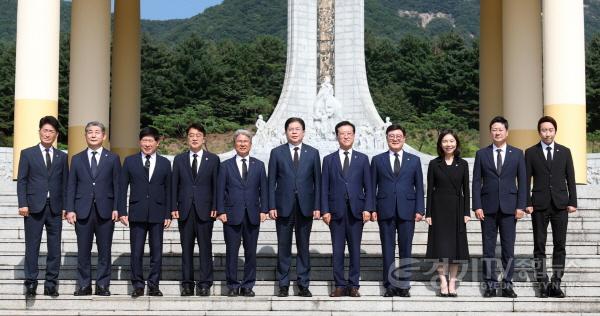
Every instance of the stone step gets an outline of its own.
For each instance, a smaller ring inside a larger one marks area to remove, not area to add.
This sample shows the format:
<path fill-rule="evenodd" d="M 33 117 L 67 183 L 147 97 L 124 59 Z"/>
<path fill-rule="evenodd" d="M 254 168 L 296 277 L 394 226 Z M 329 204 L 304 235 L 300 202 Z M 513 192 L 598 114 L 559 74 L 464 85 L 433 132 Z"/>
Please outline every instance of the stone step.
<path fill-rule="evenodd" d="M 234 310 L 226 311 L 208 311 L 186 310 L 172 310 L 144 311 L 136 310 L 135 315 L 177 315 L 229 316 L 233 315 L 240 316 L 362 316 L 366 312 L 350 312 L 346 311 L 342 312 L 332 311 L 249 311 L 245 310 L 239 311 Z M 535 316 L 539 315 L 552 316 L 580 316 L 585 314 L 577 312 L 518 312 L 514 311 L 508 312 L 489 312 L 485 311 L 485 316 L 503 316 L 507 315 L 516 316 Z M 43 310 L 0 310 L 0 315 L 40 315 L 44 316 L 53 315 L 83 315 L 79 310 L 65 310 L 55 313 Z M 482 312 L 467 312 L 461 311 L 457 312 L 443 311 L 410 312 L 402 311 L 402 316 L 433 316 L 442 314 L 449 316 L 480 316 Z M 86 310 L 84 315 L 123 315 L 122 311 L 90 310 Z M 389 315 L 395 315 L 401 312 L 392 311 L 384 312 L 373 312 L 369 311 L 368 315 L 378 316 Z"/>
<path fill-rule="evenodd" d="M 600 241 L 600 227 L 595 229 L 579 229 L 572 227 L 570 222 L 567 237 L 568 244 L 580 242 L 596 243 Z M 22 226 L 4 227 L 0 228 L 0 240 L 4 239 L 14 242 L 24 242 L 25 234 L 24 228 Z M 314 225 L 311 234 L 311 240 L 318 241 L 331 241 L 331 236 L 328 228 L 322 229 L 320 224 Z M 522 227 L 528 224 L 523 223 L 518 225 L 516 241 L 533 243 L 533 230 L 529 227 Z M 362 242 L 376 242 L 380 241 L 380 237 L 378 229 L 369 223 L 363 231 L 362 238 Z M 259 241 L 267 243 L 268 242 L 277 242 L 277 235 L 275 230 L 267 225 L 260 228 Z M 130 237 L 129 228 L 124 227 L 120 224 L 116 224 L 113 235 L 113 241 L 122 240 L 129 241 Z M 165 230 L 163 236 L 164 243 L 180 243 L 180 235 L 178 229 L 172 227 Z M 76 240 L 76 233 L 74 227 L 64 223 L 61 238 L 65 241 Z M 415 233 L 413 239 L 413 244 L 426 244 L 428 237 L 427 230 L 418 229 Z M 467 237 L 470 244 L 481 242 L 481 234 L 480 229 L 476 228 L 471 230 L 467 229 Z M 221 225 L 214 227 L 212 241 L 224 241 L 223 229 Z M 552 240 L 551 228 L 548 228 L 547 242 L 551 244 Z M 46 234 L 42 233 L 42 240 L 46 240 Z"/>
<path fill-rule="evenodd" d="M 564 282 L 561 287 L 567 296 L 571 298 L 582 297 L 600 297 L 600 283 L 592 282 Z M 411 283 L 411 296 L 435 297 L 440 287 L 434 278 L 432 281 L 419 281 Z M 360 285 L 360 292 L 362 297 L 377 296 L 382 296 L 384 292 L 383 283 L 375 281 L 362 281 Z M 461 297 L 477 297 L 482 296 L 481 283 L 464 281 L 459 283 L 457 289 Z M 24 294 L 24 288 L 22 280 L 0 280 L 0 295 Z M 272 296 L 276 293 L 278 285 L 276 281 L 257 281 L 253 289 L 257 296 Z M 333 282 L 327 281 L 315 281 L 310 283 L 310 290 L 314 296 L 328 296 L 333 289 Z M 535 284 L 528 282 L 514 282 L 514 289 L 520 298 L 536 296 Z M 113 280 L 110 287 L 111 293 L 115 295 L 126 295 L 131 293 L 132 287 L 129 280 Z M 179 296 L 181 288 L 180 281 L 160 281 L 161 290 L 165 296 Z M 59 290 L 62 295 L 69 296 L 74 292 L 76 285 L 76 280 L 61 280 L 59 284 Z M 211 296 L 221 296 L 226 295 L 228 288 L 225 281 L 215 281 L 211 289 Z M 40 280 L 37 291 L 39 296 L 43 293 L 43 280 Z M 297 291 L 296 287 L 292 287 L 292 292 Z"/>
<path fill-rule="evenodd" d="M 479 299 L 475 300 L 471 297 L 443 298 L 429 298 L 425 300 L 421 297 L 399 298 L 365 297 L 357 298 L 344 298 L 314 297 L 310 298 L 290 297 L 286 298 L 268 297 L 240 298 L 218 297 L 193 298 L 173 296 L 157 297 L 142 297 L 133 299 L 126 295 L 116 295 L 109 297 L 84 297 L 62 296 L 53 299 L 41 296 L 31 300 L 24 299 L 22 295 L 3 295 L 0 299 L 0 308 L 11 310 L 45 311 L 52 313 L 70 311 L 92 311 L 104 313 L 109 312 L 122 312 L 136 313 L 140 311 L 191 311 L 224 312 L 230 314 L 234 311 L 259 312 L 258 314 L 265 312 L 295 311 L 304 312 L 341 312 L 346 315 L 350 313 L 395 312 L 491 312 L 495 313 L 524 312 L 563 312 L 578 313 L 597 312 L 600 304 L 597 298 L 542 299 L 525 297 L 513 299 L 501 298 Z"/>
<path fill-rule="evenodd" d="M 571 263 L 576 261 L 570 261 L 565 270 L 563 282 L 600 282 L 600 268 L 597 263 L 587 262 L 583 258 L 583 264 L 579 265 Z M 415 260 L 411 268 L 413 273 L 412 280 L 417 281 L 431 280 L 435 275 L 435 270 L 430 262 L 424 262 L 420 260 Z M 513 278 L 515 282 L 530 281 L 534 280 L 532 264 L 530 260 L 517 261 Z M 481 281 L 481 265 L 479 261 L 474 260 L 463 266 L 461 273 L 461 279 L 465 281 Z M 313 265 L 311 259 L 311 280 L 318 281 L 329 281 L 333 279 L 331 266 L 317 263 Z M 0 265 L 0 280 L 20 280 L 24 278 L 22 265 Z M 361 265 L 361 280 L 368 281 L 377 281 L 382 280 L 382 269 L 381 264 L 377 265 Z M 129 262 L 118 261 L 113 261 L 112 274 L 112 280 L 129 280 Z M 276 269 L 274 264 L 262 265 L 258 263 L 256 271 L 258 280 L 276 280 Z M 161 280 L 181 280 L 181 268 L 180 264 L 164 265 L 162 269 Z M 73 280 L 77 278 L 76 264 L 61 265 L 60 278 L 66 280 Z M 214 266 L 214 280 L 225 280 L 224 267 L 221 263 Z M 45 266 L 41 265 L 39 279 L 43 279 Z M 292 280 L 296 279 L 295 268 L 292 267 L 290 274 Z M 238 274 L 243 273 L 243 265 L 239 261 L 238 268 Z M 497 265 L 497 271 L 501 274 L 501 265 Z M 95 270 L 94 263 L 91 270 Z"/>

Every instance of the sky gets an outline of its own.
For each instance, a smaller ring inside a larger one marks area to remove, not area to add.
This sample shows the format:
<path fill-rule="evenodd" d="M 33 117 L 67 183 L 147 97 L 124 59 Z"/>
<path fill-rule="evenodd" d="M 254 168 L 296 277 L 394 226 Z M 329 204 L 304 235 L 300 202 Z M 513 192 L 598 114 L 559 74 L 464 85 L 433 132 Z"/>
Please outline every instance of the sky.
<path fill-rule="evenodd" d="M 219 4 L 223 1 L 221 0 L 140 0 L 141 6 L 141 15 L 143 19 L 163 20 L 189 18 L 202 12 L 205 8 Z"/>

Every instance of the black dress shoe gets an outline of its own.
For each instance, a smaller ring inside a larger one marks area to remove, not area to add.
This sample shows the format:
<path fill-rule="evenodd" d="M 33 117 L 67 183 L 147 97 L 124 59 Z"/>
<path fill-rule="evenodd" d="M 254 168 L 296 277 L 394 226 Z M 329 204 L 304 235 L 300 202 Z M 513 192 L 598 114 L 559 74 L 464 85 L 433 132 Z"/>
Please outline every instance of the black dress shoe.
<path fill-rule="evenodd" d="M 132 298 L 136 298 L 144 295 L 144 288 L 134 288 L 133 293 L 132 291 L 131 296 Z"/>
<path fill-rule="evenodd" d="M 199 296 L 210 296 L 210 289 L 206 287 L 197 287 L 196 290 L 196 295 Z"/>
<path fill-rule="evenodd" d="M 92 295 L 92 289 L 90 285 L 89 285 L 85 287 L 81 287 L 75 290 L 74 295 L 75 296 L 87 296 Z"/>
<path fill-rule="evenodd" d="M 111 293 L 108 287 L 104 287 L 96 285 L 95 290 L 95 295 L 100 296 L 110 296 L 111 294 Z"/>
<path fill-rule="evenodd" d="M 299 290 L 297 295 L 301 297 L 312 297 L 312 294 L 308 288 L 309 287 L 304 287 L 298 286 Z"/>
<path fill-rule="evenodd" d="M 511 287 L 507 287 L 509 288 L 502 289 L 502 297 L 515 298 L 517 298 L 517 295 Z"/>
<path fill-rule="evenodd" d="M 28 285 L 26 286 L 25 297 L 28 298 L 33 298 L 35 297 L 37 293 L 36 294 L 37 289 L 37 285 Z"/>
<path fill-rule="evenodd" d="M 396 292 L 394 288 L 392 287 L 388 287 L 390 288 L 386 288 L 385 293 L 384 291 L 383 297 L 392 297 L 396 295 Z"/>
<path fill-rule="evenodd" d="M 398 289 L 397 292 L 397 296 L 402 297 L 408 297 L 412 296 L 410 294 L 410 290 L 408 289 Z"/>
<path fill-rule="evenodd" d="M 277 296 L 280 297 L 288 297 L 289 293 L 289 287 L 287 286 L 280 286 L 279 289 Z"/>
<path fill-rule="evenodd" d="M 483 297 L 486 298 L 496 297 L 497 293 L 496 294 L 496 289 L 494 289 L 488 288 L 484 290 Z"/>
<path fill-rule="evenodd" d="M 228 291 L 227 296 L 230 297 L 235 297 L 239 295 L 239 288 L 230 288 Z"/>
<path fill-rule="evenodd" d="M 194 294 L 194 288 L 192 287 L 182 287 L 181 292 L 181 296 L 193 296 Z"/>
<path fill-rule="evenodd" d="M 241 288 L 240 291 L 240 295 L 242 296 L 249 297 L 253 297 L 255 296 L 255 292 L 251 289 L 253 288 Z"/>
<path fill-rule="evenodd" d="M 559 298 L 564 298 L 565 296 L 565 294 L 561 289 L 559 285 L 553 285 L 555 284 L 548 286 L 548 297 Z"/>
<path fill-rule="evenodd" d="M 151 296 L 163 296 L 163 294 L 161 290 L 160 290 L 158 286 L 153 286 L 148 288 L 148 295 Z"/>
<path fill-rule="evenodd" d="M 54 297 L 58 297 L 59 295 L 58 291 L 57 291 L 56 287 L 45 287 L 44 290 L 44 295 L 47 296 Z"/>

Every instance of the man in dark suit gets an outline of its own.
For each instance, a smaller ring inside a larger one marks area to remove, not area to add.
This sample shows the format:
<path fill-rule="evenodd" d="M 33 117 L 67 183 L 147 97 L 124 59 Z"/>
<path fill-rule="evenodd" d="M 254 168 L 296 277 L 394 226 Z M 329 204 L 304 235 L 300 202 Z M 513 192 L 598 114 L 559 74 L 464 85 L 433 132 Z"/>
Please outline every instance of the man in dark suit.
<path fill-rule="evenodd" d="M 376 197 L 376 212 L 372 212 L 372 220 L 378 221 L 382 247 L 383 263 L 384 297 L 398 296 L 403 297 L 410 297 L 411 261 L 412 243 L 415 226 L 415 222 L 421 221 L 425 212 L 423 178 L 420 158 L 403 150 L 406 134 L 405 129 L 399 125 L 393 124 L 386 129 L 386 136 L 389 150 L 374 157 L 371 163 L 373 187 Z M 400 261 L 399 271 L 395 271 L 395 255 L 396 237 L 398 241 L 398 246 Z"/>
<path fill-rule="evenodd" d="M 355 126 L 346 120 L 336 124 L 336 134 L 340 149 L 326 156 L 323 161 L 321 200 L 321 209 L 324 222 L 329 225 L 331 233 L 333 260 L 333 270 L 335 289 L 330 293 L 330 297 L 338 297 L 347 295 L 353 297 L 360 297 L 359 287 L 360 271 L 360 248 L 364 223 L 370 220 L 370 211 L 374 210 L 370 165 L 368 156 L 352 149 L 355 133 Z M 344 254 L 347 241 L 350 258 L 348 281 L 344 277 Z"/>
<path fill-rule="evenodd" d="M 91 280 L 91 251 L 95 234 L 98 253 L 97 273 L 95 295 L 110 296 L 110 284 L 112 263 L 111 250 L 114 227 L 114 222 L 118 221 L 118 206 L 119 180 L 121 169 L 119 156 L 102 147 L 102 143 L 106 139 L 105 126 L 99 122 L 89 122 L 85 128 L 87 148 L 72 157 L 68 184 L 67 203 L 67 219 L 70 224 L 74 224 L 77 236 L 78 253 L 77 276 L 77 286 L 74 296 L 92 295 Z"/>
<path fill-rule="evenodd" d="M 520 149 L 507 145 L 508 129 L 508 121 L 500 115 L 491 120 L 489 126 L 493 143 L 488 146 L 477 151 L 474 164 L 472 187 L 472 202 L 476 217 L 480 220 L 483 240 L 483 275 L 485 284 L 484 297 L 495 297 L 498 286 L 495 252 L 497 235 L 499 230 L 502 250 L 503 282 L 501 293 L 503 297 L 517 298 L 512 285 L 512 277 L 514 270 L 514 247 L 516 235 L 516 221 L 523 217 L 526 203 L 526 171 L 523 153 Z"/>
<path fill-rule="evenodd" d="M 148 235 L 150 250 L 150 271 L 147 281 L 149 296 L 162 296 L 159 286 L 161 272 L 164 228 L 170 227 L 171 221 L 171 165 L 168 159 L 157 154 L 160 137 L 159 133 L 154 127 L 144 127 L 139 134 L 140 152 L 126 158 L 122 167 L 119 197 L 119 219 L 123 225 L 130 227 L 130 239 L 131 253 L 130 258 L 132 290 L 131 296 L 135 298 L 144 295 L 145 281 L 143 275 L 144 268 L 143 263 L 144 249 L 146 237 Z M 130 188 L 129 199 L 129 212 L 127 208 L 127 193 Z"/>
<path fill-rule="evenodd" d="M 220 161 L 218 156 L 202 149 L 205 141 L 206 132 L 203 126 L 199 124 L 191 124 L 187 129 L 187 139 L 189 150 L 176 156 L 173 163 L 172 188 L 172 195 L 173 205 L 172 218 L 178 220 L 182 251 L 182 285 L 181 296 L 194 296 L 194 283 L 197 296 L 209 296 L 213 280 L 212 236 L 214 221 L 217 215 L 216 206 L 216 187 Z M 197 279 L 194 274 L 193 258 L 196 239 L 199 247 L 199 271 Z"/>
<path fill-rule="evenodd" d="M 297 256 L 296 260 L 298 295 L 304 297 L 313 296 L 309 289 L 310 275 L 310 262 L 309 245 L 312 220 L 320 218 L 320 205 L 321 173 L 320 158 L 318 150 L 308 145 L 302 143 L 305 129 L 305 123 L 301 118 L 293 117 L 287 119 L 285 123 L 285 131 L 288 142 L 273 149 L 270 154 L 268 178 L 269 186 L 269 216 L 276 221 L 276 226 L 278 242 L 278 255 L 277 278 L 279 282 L 278 297 L 285 297 L 289 295 L 292 237 L 295 229 Z"/>
<path fill-rule="evenodd" d="M 239 295 L 249 297 L 255 296 L 253 289 L 256 279 L 256 258 L 257 246 L 260 224 L 267 218 L 268 210 L 268 189 L 266 171 L 263 162 L 249 155 L 252 143 L 252 134 L 246 130 L 239 130 L 234 133 L 234 144 L 236 152 L 236 156 L 223 162 L 219 170 L 219 176 L 217 194 L 217 205 L 218 217 L 223 223 L 224 238 L 226 245 L 226 277 L 229 290 L 227 295 L 231 297 Z M 237 276 L 237 268 L 239 249 L 242 239 L 244 250 L 244 274 L 243 281 L 240 285 Z"/>
<path fill-rule="evenodd" d="M 26 297 L 31 298 L 36 295 L 38 271 L 38 259 L 41 240 L 44 226 L 46 228 L 47 244 L 46 271 L 45 275 L 44 294 L 54 297 L 58 296 L 57 283 L 59 273 L 61 257 L 61 233 L 67 182 L 68 172 L 68 162 L 67 155 L 61 151 L 53 147 L 58 135 L 58 120 L 51 115 L 40 118 L 39 127 L 40 144 L 34 146 L 21 151 L 19 163 L 17 188 L 19 215 L 24 217 L 25 243 L 25 259 L 24 268 Z"/>
<path fill-rule="evenodd" d="M 526 213 L 531 213 L 534 238 L 534 258 L 536 277 L 538 284 L 538 296 L 542 298 L 549 297 L 564 298 L 565 294 L 560 287 L 562 277 L 564 273 L 566 252 L 565 248 L 568 220 L 568 213 L 576 212 L 577 204 L 577 198 L 574 167 L 570 149 L 554 142 L 557 130 L 557 124 L 554 118 L 545 115 L 538 122 L 538 131 L 541 139 L 540 143 L 536 144 L 525 151 L 525 156 L 527 176 L 527 188 L 531 188 L 531 181 L 533 177 L 533 188 L 528 196 Z M 546 272 L 546 255 L 545 251 L 548 223 L 552 224 L 553 240 L 553 257 L 552 261 L 553 275 L 550 284 Z"/>

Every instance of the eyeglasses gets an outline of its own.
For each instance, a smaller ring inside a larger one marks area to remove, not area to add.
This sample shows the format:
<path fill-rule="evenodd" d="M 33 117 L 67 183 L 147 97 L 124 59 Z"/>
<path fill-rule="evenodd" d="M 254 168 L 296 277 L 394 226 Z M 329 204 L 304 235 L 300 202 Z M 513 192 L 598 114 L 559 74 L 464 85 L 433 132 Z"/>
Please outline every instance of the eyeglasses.
<path fill-rule="evenodd" d="M 405 139 L 405 136 L 403 135 L 394 135 L 390 134 L 386 136 L 388 137 L 387 138 L 391 140 L 401 140 Z"/>
<path fill-rule="evenodd" d="M 192 138 L 199 138 L 205 136 L 201 133 L 191 133 L 187 135 L 189 136 L 187 137 Z"/>
<path fill-rule="evenodd" d="M 301 128 L 288 128 L 287 131 L 290 132 L 300 132 L 304 130 Z"/>

